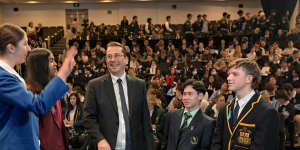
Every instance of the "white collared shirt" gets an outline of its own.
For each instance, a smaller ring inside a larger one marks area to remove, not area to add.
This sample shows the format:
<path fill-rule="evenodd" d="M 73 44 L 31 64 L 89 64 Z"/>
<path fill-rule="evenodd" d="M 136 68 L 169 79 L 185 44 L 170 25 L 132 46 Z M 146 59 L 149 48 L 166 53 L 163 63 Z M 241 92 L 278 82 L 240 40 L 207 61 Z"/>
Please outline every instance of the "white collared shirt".
<path fill-rule="evenodd" d="M 10 73 L 14 75 L 23 83 L 25 88 L 26 88 L 26 84 L 24 79 L 10 66 L 6 63 L 4 61 L 0 60 L 0 66 L 5 70 Z"/>
<path fill-rule="evenodd" d="M 150 119 L 152 116 L 154 111 L 154 107 L 150 112 Z"/>
<path fill-rule="evenodd" d="M 219 113 L 219 112 L 216 106 L 218 105 L 214 104 L 212 108 L 212 109 L 214 112 L 214 117 L 217 118 Z"/>
<path fill-rule="evenodd" d="M 238 114 L 238 118 L 240 114 L 246 105 L 250 100 L 255 93 L 255 92 L 253 89 L 249 94 L 240 99 L 236 98 L 236 101 L 239 105 L 240 107 Z M 235 107 L 236 105 L 236 104 L 235 102 Z"/>
<path fill-rule="evenodd" d="M 70 121 L 76 122 L 74 121 L 75 119 L 76 107 L 78 106 L 75 105 L 72 110 L 71 110 L 69 114 L 70 116 Z"/>
<path fill-rule="evenodd" d="M 170 24 L 167 20 L 165 23 L 165 27 L 167 31 L 172 32 L 174 31 L 170 28 Z"/>
<path fill-rule="evenodd" d="M 119 125 L 117 138 L 116 145 L 115 149 L 118 150 L 125 150 L 126 146 L 126 134 L 125 121 L 123 117 L 123 114 L 121 100 L 119 90 L 119 86 L 117 81 L 119 78 L 111 74 L 114 90 L 116 98 L 118 111 L 119 121 Z M 120 78 L 122 80 L 122 84 L 126 101 L 127 109 L 129 113 L 128 95 L 127 84 L 126 78 L 126 74 L 124 73 Z"/>

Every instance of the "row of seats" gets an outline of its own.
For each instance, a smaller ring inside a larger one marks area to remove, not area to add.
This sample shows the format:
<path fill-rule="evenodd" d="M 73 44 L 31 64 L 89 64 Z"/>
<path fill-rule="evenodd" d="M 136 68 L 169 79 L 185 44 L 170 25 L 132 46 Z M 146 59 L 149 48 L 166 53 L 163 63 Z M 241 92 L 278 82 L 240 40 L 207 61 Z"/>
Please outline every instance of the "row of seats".
<path fill-rule="evenodd" d="M 48 27 L 42 27 L 40 31 L 38 32 L 34 38 L 38 39 L 40 37 L 46 41 L 47 41 L 47 46 L 48 48 L 53 46 L 57 41 L 61 40 L 64 36 L 64 27 L 62 26 L 50 26 Z M 25 31 L 27 31 L 27 27 L 20 27 Z M 36 26 L 36 31 L 38 31 L 38 29 Z"/>

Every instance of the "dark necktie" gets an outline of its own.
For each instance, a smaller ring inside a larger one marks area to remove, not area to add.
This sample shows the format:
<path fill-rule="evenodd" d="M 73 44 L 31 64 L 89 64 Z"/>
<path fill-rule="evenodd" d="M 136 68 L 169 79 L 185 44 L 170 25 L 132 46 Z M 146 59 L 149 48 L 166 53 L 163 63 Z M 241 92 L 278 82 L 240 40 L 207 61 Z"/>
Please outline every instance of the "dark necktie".
<path fill-rule="evenodd" d="M 238 118 L 238 115 L 240 107 L 238 101 L 236 101 L 236 105 L 234 109 L 232 117 L 233 117 L 232 120 L 234 124 Z"/>
<path fill-rule="evenodd" d="M 184 115 L 184 121 L 182 127 L 182 129 L 188 127 L 188 123 L 187 123 L 189 118 L 190 118 L 193 116 L 189 113 L 191 112 L 185 112 Z"/>
<path fill-rule="evenodd" d="M 282 105 L 278 107 L 278 112 L 280 112 L 280 113 L 284 111 L 286 109 L 284 107 L 286 106 Z"/>
<path fill-rule="evenodd" d="M 126 134 L 126 146 L 125 150 L 130 150 L 131 148 L 130 131 L 129 119 L 129 115 L 127 107 L 126 102 L 124 91 L 122 85 L 122 80 L 120 79 L 117 80 L 119 88 L 119 92 L 121 100 L 122 109 L 123 117 L 125 122 Z"/>

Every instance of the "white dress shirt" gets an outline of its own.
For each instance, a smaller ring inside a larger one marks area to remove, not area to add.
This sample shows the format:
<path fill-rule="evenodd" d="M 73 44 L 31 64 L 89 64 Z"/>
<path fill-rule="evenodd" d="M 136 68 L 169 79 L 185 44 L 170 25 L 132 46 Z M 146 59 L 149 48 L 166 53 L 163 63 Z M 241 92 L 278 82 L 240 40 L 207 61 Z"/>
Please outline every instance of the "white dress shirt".
<path fill-rule="evenodd" d="M 292 47 L 294 48 L 285 48 L 282 52 L 283 55 L 290 55 L 291 56 L 292 55 L 294 51 L 298 50 L 299 49 Z"/>
<path fill-rule="evenodd" d="M 70 121 L 73 121 L 73 123 L 75 119 L 73 118 L 75 118 L 76 108 L 78 106 L 75 105 L 72 110 L 71 109 L 69 116 L 70 114 Z"/>
<path fill-rule="evenodd" d="M 214 104 L 212 108 L 212 109 L 214 112 L 214 117 L 217 118 L 219 113 L 219 111 L 216 106 L 218 105 Z"/>
<path fill-rule="evenodd" d="M 165 23 L 165 27 L 168 32 L 172 32 L 174 31 L 170 28 L 170 24 L 167 20 Z"/>
<path fill-rule="evenodd" d="M 115 149 L 118 150 L 125 150 L 126 144 L 126 134 L 125 121 L 123 117 L 123 114 L 121 100 L 119 90 L 119 86 L 117 81 L 119 78 L 111 74 L 114 90 L 116 98 L 118 111 L 119 121 L 119 125 L 117 138 L 116 145 Z M 128 92 L 127 87 L 126 74 L 124 73 L 120 78 L 122 80 L 122 84 L 126 101 L 127 109 L 129 113 L 128 100 Z"/>
<path fill-rule="evenodd" d="M 207 33 L 208 31 L 208 21 L 206 20 L 203 21 L 203 26 L 201 32 Z"/>
<path fill-rule="evenodd" d="M 242 111 L 246 105 L 250 100 L 255 93 L 255 92 L 253 89 L 249 94 L 240 99 L 236 98 L 236 102 L 238 103 L 240 107 L 237 118 L 238 118 Z M 235 102 L 235 106 L 236 108 L 236 104 Z"/>

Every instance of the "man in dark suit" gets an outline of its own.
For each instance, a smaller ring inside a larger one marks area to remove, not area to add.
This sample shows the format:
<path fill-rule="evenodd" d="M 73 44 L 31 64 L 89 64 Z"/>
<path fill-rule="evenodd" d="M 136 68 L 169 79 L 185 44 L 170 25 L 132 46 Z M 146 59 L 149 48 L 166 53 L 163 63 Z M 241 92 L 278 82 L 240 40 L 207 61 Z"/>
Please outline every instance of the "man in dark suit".
<path fill-rule="evenodd" d="M 203 113 L 200 108 L 200 104 L 203 97 L 206 91 L 204 84 L 202 82 L 192 79 L 184 82 L 183 101 L 185 109 L 177 110 L 169 112 L 166 117 L 165 129 L 164 130 L 164 135 L 162 143 L 162 149 L 165 150 L 208 150 L 210 147 L 215 121 Z"/>
<path fill-rule="evenodd" d="M 152 130 L 150 122 L 149 112 L 146 99 L 146 90 L 144 81 L 134 77 L 126 75 L 125 68 L 128 63 L 128 57 L 124 48 L 120 43 L 112 42 L 107 45 L 106 58 L 109 74 L 103 76 L 95 79 L 89 82 L 86 98 L 87 100 L 84 111 L 84 125 L 87 130 L 92 142 L 97 145 L 98 150 L 112 150 L 116 149 L 121 150 L 152 150 L 153 143 L 152 134 Z"/>
<path fill-rule="evenodd" d="M 229 66 L 228 77 L 227 76 L 228 84 L 228 89 L 236 93 L 236 98 L 226 103 L 220 110 L 212 146 L 212 150 L 275 150 L 279 150 L 279 117 L 275 109 L 259 94 L 253 90 L 260 81 L 260 71 L 258 65 L 253 61 L 244 58 L 240 58 L 232 62 Z"/>

